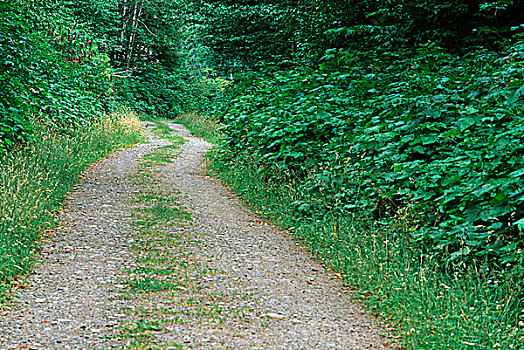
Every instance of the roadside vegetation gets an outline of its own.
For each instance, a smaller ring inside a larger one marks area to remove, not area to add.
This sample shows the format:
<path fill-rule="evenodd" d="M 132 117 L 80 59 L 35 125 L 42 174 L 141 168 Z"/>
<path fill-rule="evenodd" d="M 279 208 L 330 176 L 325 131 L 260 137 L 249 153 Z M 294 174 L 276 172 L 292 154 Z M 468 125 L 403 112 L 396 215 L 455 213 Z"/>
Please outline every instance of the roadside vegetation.
<path fill-rule="evenodd" d="M 208 78 L 199 73 L 198 54 L 191 54 L 194 40 L 188 41 L 191 32 L 182 16 L 184 8 L 177 2 L 117 2 L 16 0 L 0 2 L 0 183 L 0 301 L 9 297 L 14 281 L 28 273 L 38 252 L 40 239 L 51 232 L 65 196 L 85 168 L 112 152 L 141 140 L 138 114 L 150 113 L 154 117 L 173 117 L 185 110 L 190 111 L 201 107 L 221 84 L 212 77 Z"/>
<path fill-rule="evenodd" d="M 39 142 L 31 142 L 22 148 L 17 148 L 0 158 L 0 272 L 0 302 L 10 297 L 11 287 L 17 287 L 17 282 L 12 282 L 15 277 L 26 274 L 33 265 L 35 253 L 39 251 L 39 241 L 44 237 L 51 235 L 53 227 L 58 224 L 57 215 L 61 209 L 64 198 L 86 167 L 114 151 L 131 145 L 142 139 L 138 117 L 131 115 L 114 115 L 104 117 L 82 129 L 70 130 L 66 133 L 47 128 L 35 130 L 32 137 Z"/>
<path fill-rule="evenodd" d="M 172 118 L 219 145 L 210 156 L 211 167 L 261 214 L 289 229 L 309 246 L 314 254 L 344 276 L 368 306 L 387 321 L 407 349 L 518 349 L 524 347 L 524 56 L 524 5 L 515 0 L 473 2 L 428 0 L 415 2 L 393 1 L 285 0 L 234 2 L 221 0 L 193 1 L 57 1 L 0 1 L 0 79 L 1 249 L 0 279 L 5 293 L 14 277 L 27 272 L 39 238 L 51 225 L 63 197 L 83 167 L 111 151 L 137 141 L 137 129 L 120 122 L 130 118 L 123 106 L 146 119 Z"/>
<path fill-rule="evenodd" d="M 184 126 L 190 130 L 193 135 L 202 137 L 209 142 L 215 144 L 219 143 L 223 139 L 223 135 L 221 129 L 224 125 L 218 122 L 212 117 L 195 113 L 186 113 L 181 115 L 174 119 L 174 122 L 178 123 Z"/>
<path fill-rule="evenodd" d="M 306 1 L 294 7 L 287 1 L 258 2 L 256 6 L 212 1 L 209 45 L 224 54 L 216 66 L 235 74 L 235 83 L 222 98 L 226 103 L 212 113 L 223 125 L 224 140 L 210 157 L 212 168 L 259 212 L 290 230 L 307 244 L 316 256 L 343 275 L 370 308 L 383 317 L 402 340 L 401 345 L 411 349 L 515 349 L 524 347 L 523 241 L 524 225 L 523 171 L 524 99 L 522 27 L 515 16 L 524 12 L 521 3 L 490 1 L 477 5 L 455 1 L 406 3 Z"/>

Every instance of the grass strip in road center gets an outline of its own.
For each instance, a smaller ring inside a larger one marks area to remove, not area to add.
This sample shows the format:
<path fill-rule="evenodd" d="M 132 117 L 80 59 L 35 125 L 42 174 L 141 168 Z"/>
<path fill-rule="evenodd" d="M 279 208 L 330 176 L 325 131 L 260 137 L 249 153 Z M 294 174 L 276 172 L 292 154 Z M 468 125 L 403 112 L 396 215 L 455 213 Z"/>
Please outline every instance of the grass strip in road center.
<path fill-rule="evenodd" d="M 218 272 L 194 255 L 200 248 L 201 235 L 192 230 L 193 218 L 179 200 L 180 193 L 167 183 L 165 177 L 172 170 L 168 168 L 180 154 L 180 146 L 186 142 L 180 137 L 174 136 L 165 128 L 163 123 L 156 121 L 153 132 L 157 137 L 170 141 L 170 145 L 160 147 L 144 157 L 136 173 L 131 175 L 137 190 L 133 203 L 133 242 L 131 248 L 137 255 L 136 265 L 127 271 L 125 298 L 132 300 L 132 305 L 125 310 L 129 316 L 113 336 L 126 343 L 128 349 L 172 349 L 183 348 L 183 343 L 191 341 L 177 336 L 176 327 L 201 325 L 210 329 L 223 327 L 226 319 L 243 317 L 243 310 L 226 309 L 223 304 L 224 297 L 208 289 L 202 281 Z M 191 340 L 192 346 L 199 346 L 198 341 Z"/>

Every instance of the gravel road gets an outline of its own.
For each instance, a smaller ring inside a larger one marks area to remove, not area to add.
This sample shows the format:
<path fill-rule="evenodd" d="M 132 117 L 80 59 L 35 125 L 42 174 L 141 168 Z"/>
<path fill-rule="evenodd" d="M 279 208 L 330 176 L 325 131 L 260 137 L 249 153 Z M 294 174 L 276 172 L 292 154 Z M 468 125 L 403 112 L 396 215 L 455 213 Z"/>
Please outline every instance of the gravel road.
<path fill-rule="evenodd" d="M 136 228 L 132 223 L 135 196 L 141 189 L 133 178 L 145 156 L 170 142 L 150 133 L 151 123 L 144 123 L 149 142 L 115 153 L 87 170 L 69 196 L 61 216 L 61 225 L 54 233 L 43 238 L 43 249 L 33 275 L 27 278 L 15 292 L 16 298 L 2 310 L 0 321 L 0 349 L 141 349 L 117 330 L 134 316 L 127 311 L 152 306 L 182 310 L 176 316 L 185 322 L 164 322 L 163 326 L 154 330 L 156 349 L 390 349 L 386 332 L 355 302 L 340 280 L 318 263 L 285 232 L 258 218 L 227 188 L 206 173 L 202 156 L 212 147 L 201 138 L 194 137 L 182 126 L 166 122 L 175 135 L 181 136 L 187 141 L 174 161 L 163 165 L 150 175 L 152 181 L 164 191 L 172 191 L 192 217 L 191 223 L 171 226 L 165 230 L 191 232 L 195 242 L 182 245 L 194 261 L 198 261 L 212 272 L 192 281 L 199 289 L 184 288 L 167 296 L 161 293 L 147 296 L 130 294 L 126 284 L 129 270 L 137 266 L 138 252 L 132 248 Z M 217 296 L 214 301 L 220 306 L 219 321 L 213 322 L 179 308 L 183 301 L 192 300 L 196 303 L 208 303 L 210 295 Z M 180 264 L 184 263 L 184 255 L 180 255 Z"/>

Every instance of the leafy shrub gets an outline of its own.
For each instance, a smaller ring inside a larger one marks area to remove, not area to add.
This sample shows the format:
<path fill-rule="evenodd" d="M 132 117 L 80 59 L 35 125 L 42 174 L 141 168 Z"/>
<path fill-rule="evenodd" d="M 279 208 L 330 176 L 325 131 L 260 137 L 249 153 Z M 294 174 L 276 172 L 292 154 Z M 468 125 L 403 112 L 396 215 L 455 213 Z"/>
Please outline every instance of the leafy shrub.
<path fill-rule="evenodd" d="M 151 65 L 148 69 L 116 82 L 117 98 L 120 103 L 129 107 L 138 112 L 159 118 L 174 118 L 187 111 L 198 111 L 210 104 L 211 98 L 217 95 L 221 89 L 221 80 L 210 77 L 204 77 L 192 76 L 189 71 L 181 68 L 168 69 L 161 65 Z"/>
<path fill-rule="evenodd" d="M 464 262 L 473 259 L 495 259 L 500 263 L 522 265 L 522 237 L 524 222 L 523 189 L 524 169 L 523 149 L 524 121 L 522 44 L 517 42 L 509 46 L 506 55 L 480 49 L 463 57 L 453 56 L 431 43 L 419 46 L 413 56 L 391 52 L 367 52 L 363 53 L 334 50 L 328 52 L 320 68 L 282 72 L 265 71 L 249 75 L 244 82 L 246 89 L 225 116 L 225 139 L 231 157 L 243 155 L 252 159 L 270 176 L 284 172 L 293 179 L 303 181 L 305 190 L 320 192 L 332 199 L 333 210 L 356 210 L 361 207 L 378 218 L 410 227 L 413 239 L 427 244 L 426 254 L 437 254 L 447 261 Z M 311 210 L 306 203 L 302 209 Z"/>
<path fill-rule="evenodd" d="M 116 88 L 116 97 L 120 103 L 148 116 L 164 118 L 173 118 L 184 112 L 200 110 L 208 99 L 209 86 L 213 85 L 214 79 L 208 78 L 206 61 L 197 27 L 190 25 L 190 13 L 185 9 L 191 5 L 175 1 L 160 0 L 149 2 L 134 2 L 82 0 L 69 3 L 74 16 L 86 25 L 95 36 L 100 45 L 100 50 L 110 57 Z"/>
<path fill-rule="evenodd" d="M 329 212 L 331 199 L 304 189 L 300 183 L 283 181 L 272 181 L 268 184 L 264 174 L 246 158 L 221 159 L 223 148 L 211 153 L 209 167 L 259 215 L 286 229 L 308 247 L 309 251 L 325 264 L 341 274 L 353 290 L 353 295 L 358 298 L 376 315 L 384 317 L 392 332 L 401 337 L 398 342 L 391 341 L 395 348 L 410 349 L 521 349 L 524 345 L 524 332 L 522 328 L 524 300 L 518 297 L 520 289 L 519 281 L 505 271 L 472 264 L 463 269 L 452 271 L 441 267 L 437 258 L 420 256 L 420 247 L 413 243 L 405 227 L 389 227 L 370 218 L 365 212 Z"/>
<path fill-rule="evenodd" d="M 31 58 L 31 51 L 36 48 L 32 42 L 35 36 L 27 34 L 30 23 L 15 4 L 2 1 L 0 5 L 0 55 L 2 59 L 0 70 L 1 93 L 0 98 L 0 151 L 13 147 L 14 144 L 22 141 L 31 130 L 25 113 L 26 109 L 25 105 L 30 96 L 30 90 L 25 84 L 30 75 L 28 64 Z"/>
<path fill-rule="evenodd" d="M 11 149 L 18 143 L 24 142 L 31 133 L 33 119 L 64 126 L 84 124 L 108 107 L 108 98 L 111 94 L 110 69 L 107 58 L 99 54 L 92 38 L 77 25 L 70 24 L 71 17 L 66 10 L 61 11 L 51 5 L 37 2 L 17 2 L 11 3 L 1 2 L 0 26 L 1 54 L 6 59 L 2 62 L 1 71 L 2 91 L 0 95 L 0 151 Z"/>

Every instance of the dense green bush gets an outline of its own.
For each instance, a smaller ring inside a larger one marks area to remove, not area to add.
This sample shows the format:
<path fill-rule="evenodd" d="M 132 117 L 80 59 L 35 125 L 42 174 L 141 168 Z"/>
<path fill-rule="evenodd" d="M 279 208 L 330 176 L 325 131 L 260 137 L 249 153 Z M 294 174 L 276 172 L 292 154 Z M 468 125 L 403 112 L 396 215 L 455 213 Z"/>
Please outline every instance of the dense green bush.
<path fill-rule="evenodd" d="M 56 4 L 35 2 L 8 2 L 2 1 L 0 5 L 0 32 L 2 64 L 0 70 L 2 85 L 0 96 L 0 151 L 11 149 L 15 144 L 23 142 L 30 134 L 34 120 L 61 125 L 82 124 L 101 113 L 107 103 L 106 98 L 111 94 L 110 71 L 107 57 L 99 54 L 92 38 L 76 24 L 72 21 L 66 10 L 60 11 Z"/>
<path fill-rule="evenodd" d="M 23 112 L 24 106 L 24 99 L 27 98 L 28 92 L 23 90 L 23 81 L 26 79 L 29 72 L 18 64 L 19 61 L 26 61 L 29 55 L 29 50 L 23 49 L 30 46 L 27 40 L 22 40 L 24 26 L 28 26 L 23 17 L 16 11 L 15 5 L 2 1 L 0 4 L 0 57 L 2 57 L 0 76 L 1 91 L 0 100 L 0 149 L 11 147 L 14 142 L 19 142 L 24 136 L 28 132 L 25 117 Z"/>
<path fill-rule="evenodd" d="M 518 40 L 503 54 L 480 50 L 463 57 L 451 56 L 433 44 L 420 45 L 414 55 L 404 55 L 388 52 L 350 52 L 339 50 L 328 52 L 320 69 L 298 70 L 287 72 L 264 71 L 249 76 L 243 83 L 248 87 L 225 116 L 226 143 L 232 157 L 244 155 L 255 161 L 268 176 L 285 173 L 293 179 L 303 181 L 305 190 L 318 191 L 331 198 L 333 210 L 366 210 L 379 219 L 410 227 L 413 240 L 425 243 L 429 255 L 436 254 L 448 261 L 463 262 L 474 260 L 495 259 L 498 263 L 523 265 L 522 240 L 524 211 L 523 200 L 524 90 L 522 45 Z M 314 203 L 296 203 L 304 212 L 315 211 Z"/>
<path fill-rule="evenodd" d="M 172 118 L 181 113 L 192 98 L 190 84 L 190 78 L 181 70 L 175 71 L 168 71 L 160 65 L 156 65 L 122 80 L 117 80 L 116 85 L 119 101 L 123 104 L 128 106 L 141 113 L 162 118 Z"/>
<path fill-rule="evenodd" d="M 395 336 L 391 348 L 436 350 L 522 349 L 524 345 L 524 333 L 522 329 L 524 300 L 518 298 L 521 288 L 516 279 L 505 271 L 495 270 L 476 264 L 470 264 L 465 268 L 457 270 L 444 269 L 434 257 L 420 256 L 420 246 L 414 243 L 405 227 L 391 227 L 372 219 L 364 212 L 334 212 L 329 210 L 332 199 L 317 192 L 305 191 L 301 183 L 284 181 L 268 181 L 267 176 L 248 159 L 239 157 L 222 159 L 220 149 L 209 158 L 210 168 L 259 215 L 288 230 L 291 235 L 304 243 L 315 257 L 344 277 L 347 284 L 353 287 L 352 295 L 363 302 L 376 315 L 384 318 Z M 319 208 L 317 212 L 306 211 L 296 203 L 315 203 Z"/>
<path fill-rule="evenodd" d="M 514 0 L 463 1 L 459 0 L 390 1 L 304 0 L 299 1 L 281 0 L 236 1 L 226 0 L 194 0 L 190 6 L 196 14 L 194 21 L 202 26 L 202 41 L 211 52 L 210 59 L 213 66 L 221 72 L 226 73 L 251 70 L 258 63 L 278 60 L 287 68 L 299 65 L 316 65 L 327 49 L 338 48 L 372 51 L 376 48 L 403 50 L 411 50 L 414 45 L 432 41 L 455 52 L 464 52 L 475 46 L 483 46 L 503 50 L 502 39 L 511 37 L 515 26 L 519 26 L 524 13 L 524 3 Z"/>

